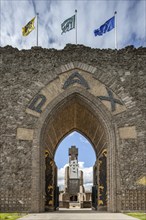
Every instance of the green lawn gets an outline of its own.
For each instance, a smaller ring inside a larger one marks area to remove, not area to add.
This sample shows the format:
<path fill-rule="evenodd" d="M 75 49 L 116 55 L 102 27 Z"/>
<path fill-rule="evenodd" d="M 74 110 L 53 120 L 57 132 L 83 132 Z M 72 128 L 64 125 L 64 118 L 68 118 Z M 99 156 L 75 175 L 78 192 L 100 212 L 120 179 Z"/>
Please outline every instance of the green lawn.
<path fill-rule="evenodd" d="M 0 220 L 15 220 L 27 214 L 12 213 L 0 213 Z"/>
<path fill-rule="evenodd" d="M 127 215 L 134 217 L 141 220 L 146 220 L 146 214 L 144 213 L 127 213 Z"/>

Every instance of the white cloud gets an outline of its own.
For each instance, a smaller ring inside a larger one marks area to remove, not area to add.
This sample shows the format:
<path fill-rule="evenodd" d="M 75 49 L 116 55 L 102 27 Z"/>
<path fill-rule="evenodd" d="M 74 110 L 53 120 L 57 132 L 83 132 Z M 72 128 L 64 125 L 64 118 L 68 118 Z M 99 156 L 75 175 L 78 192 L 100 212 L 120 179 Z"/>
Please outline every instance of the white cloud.
<path fill-rule="evenodd" d="M 79 162 L 79 170 L 82 170 L 83 171 L 84 185 L 86 191 L 91 191 L 93 184 L 93 167 L 84 167 L 84 162 Z"/>
<path fill-rule="evenodd" d="M 65 169 L 68 165 L 69 164 L 64 164 L 66 165 L 62 168 L 58 169 L 58 185 L 60 189 L 60 190 L 64 190 L 64 181 L 65 173 Z"/>
<path fill-rule="evenodd" d="M 91 191 L 93 183 L 93 167 L 84 167 L 84 162 L 81 162 L 80 160 L 79 165 L 79 170 L 82 170 L 83 171 L 84 179 L 84 186 L 86 191 Z M 62 168 L 58 169 L 58 185 L 60 188 L 60 190 L 64 190 L 64 179 L 65 171 L 65 167 L 69 165 L 67 164 Z"/>
<path fill-rule="evenodd" d="M 88 140 L 85 138 L 81 136 L 80 135 L 80 140 L 81 142 L 86 144 L 90 144 Z"/>
<path fill-rule="evenodd" d="M 103 23 L 114 15 L 114 11 L 117 11 L 118 35 L 118 44 L 120 48 L 130 44 L 135 44 L 135 46 L 144 46 L 145 31 L 146 27 L 145 17 L 146 9 L 144 5 L 145 1 L 143 0 L 125 0 L 127 1 L 120 0 L 116 1 L 114 0 L 108 1 L 110 0 L 101 1 L 103 0 L 78 1 L 74 0 L 70 1 L 63 1 L 52 0 L 48 1 L 36 0 L 38 1 L 30 0 L 21 1 L 13 0 L 14 1 L 6 0 L 1 2 L 1 46 L 11 45 L 20 49 L 24 48 L 27 49 L 36 45 L 36 30 L 26 37 L 22 37 L 21 32 L 22 27 L 35 16 L 35 11 L 39 12 L 39 45 L 46 48 L 52 48 L 61 49 L 68 43 L 75 43 L 75 30 L 70 31 L 65 34 L 61 35 L 61 23 L 66 19 L 70 17 L 74 14 L 76 8 L 78 11 L 78 43 L 94 48 L 114 48 L 114 29 L 101 37 L 95 37 L 93 33 L 94 29 L 99 28 Z"/>

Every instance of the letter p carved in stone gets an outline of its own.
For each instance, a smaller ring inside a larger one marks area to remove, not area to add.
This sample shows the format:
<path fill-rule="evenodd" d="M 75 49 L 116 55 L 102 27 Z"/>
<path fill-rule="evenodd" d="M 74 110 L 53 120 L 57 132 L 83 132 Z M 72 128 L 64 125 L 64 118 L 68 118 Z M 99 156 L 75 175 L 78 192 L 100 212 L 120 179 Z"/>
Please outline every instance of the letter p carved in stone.
<path fill-rule="evenodd" d="M 37 94 L 28 107 L 30 109 L 39 113 L 43 112 L 42 111 L 41 109 L 44 104 L 46 101 L 46 97 L 45 96 L 41 94 Z"/>

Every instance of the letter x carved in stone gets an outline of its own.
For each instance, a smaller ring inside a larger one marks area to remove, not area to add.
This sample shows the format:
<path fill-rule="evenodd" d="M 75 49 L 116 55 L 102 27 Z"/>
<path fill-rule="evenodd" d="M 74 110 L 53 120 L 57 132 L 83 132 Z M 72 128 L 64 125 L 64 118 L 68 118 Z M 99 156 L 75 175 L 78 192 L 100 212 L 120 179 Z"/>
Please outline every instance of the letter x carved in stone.
<path fill-rule="evenodd" d="M 124 104 L 119 100 L 114 98 L 112 91 L 110 91 L 107 87 L 106 89 L 109 96 L 105 97 L 107 96 L 98 96 L 98 98 L 101 98 L 99 99 L 111 102 L 111 110 L 113 113 L 116 109 L 116 103 L 122 105 Z"/>
<path fill-rule="evenodd" d="M 42 111 L 41 108 L 44 104 L 46 101 L 46 97 L 45 96 L 41 94 L 37 94 L 28 107 L 30 109 L 39 113 L 43 112 Z"/>

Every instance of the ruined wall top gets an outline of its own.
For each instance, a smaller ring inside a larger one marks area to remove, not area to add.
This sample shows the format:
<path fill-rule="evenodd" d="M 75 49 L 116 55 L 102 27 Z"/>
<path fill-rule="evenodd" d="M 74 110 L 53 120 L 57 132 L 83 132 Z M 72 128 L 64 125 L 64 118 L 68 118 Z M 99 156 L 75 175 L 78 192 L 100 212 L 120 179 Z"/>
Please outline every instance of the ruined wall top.
<path fill-rule="evenodd" d="M 13 46 L 8 45 L 4 47 L 0 47 L 0 50 L 2 53 L 7 52 L 11 52 L 16 53 L 18 52 L 23 54 L 24 52 L 27 53 L 34 53 L 41 52 L 45 54 L 46 53 L 51 53 L 67 51 L 81 51 L 83 50 L 87 52 L 95 51 L 99 53 L 100 54 L 115 54 L 113 53 L 120 55 L 120 54 L 124 54 L 133 53 L 142 55 L 146 54 L 146 47 L 142 47 L 136 48 L 132 45 L 130 45 L 124 48 L 118 50 L 116 49 L 103 49 L 87 47 L 87 46 L 80 44 L 77 45 L 73 44 L 68 44 L 62 49 L 48 48 L 44 48 L 37 46 L 39 47 L 33 47 L 30 49 L 24 49 L 20 50 L 17 48 L 11 47 Z"/>

